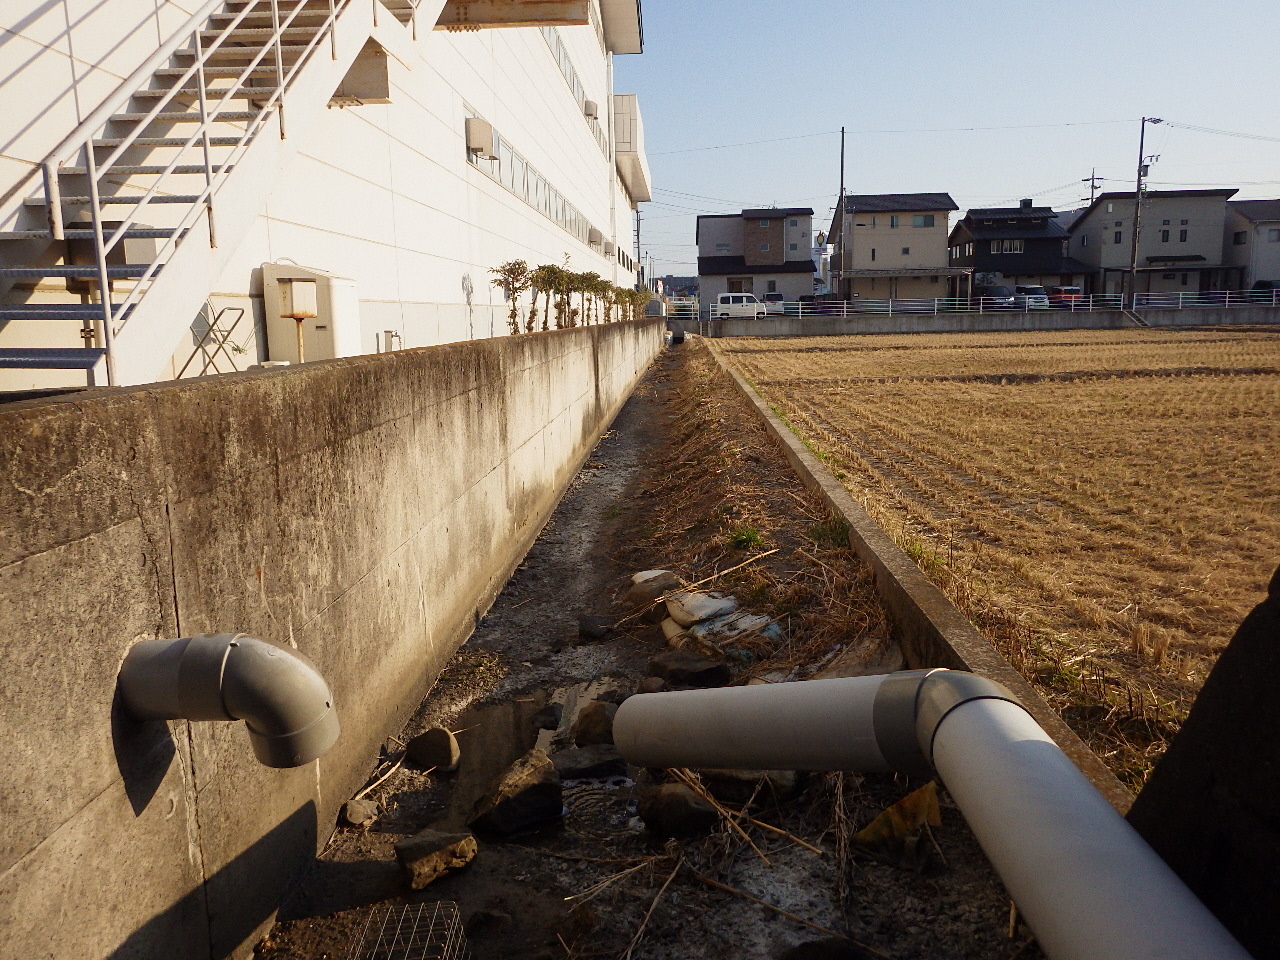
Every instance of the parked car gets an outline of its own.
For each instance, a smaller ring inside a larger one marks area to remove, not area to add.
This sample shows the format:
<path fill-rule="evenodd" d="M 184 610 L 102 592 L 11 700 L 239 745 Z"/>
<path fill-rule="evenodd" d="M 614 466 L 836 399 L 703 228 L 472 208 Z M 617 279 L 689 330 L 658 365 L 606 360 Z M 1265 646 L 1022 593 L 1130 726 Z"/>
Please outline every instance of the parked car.
<path fill-rule="evenodd" d="M 1039 285 L 1014 285 L 1014 299 L 1016 307 L 1024 310 L 1043 309 L 1048 309 L 1050 305 L 1048 294 L 1045 288 Z"/>
<path fill-rule="evenodd" d="M 1047 293 L 1050 307 L 1065 309 L 1070 308 L 1079 301 L 1082 301 L 1084 296 L 1082 288 L 1078 286 L 1060 285 L 1047 287 Z"/>
<path fill-rule="evenodd" d="M 1250 302 L 1270 304 L 1280 306 L 1280 281 L 1274 280 L 1257 280 L 1250 289 L 1248 298 Z"/>
<path fill-rule="evenodd" d="M 763 295 L 763 300 L 768 314 L 781 315 L 787 312 L 783 294 L 776 292 L 770 292 Z"/>
<path fill-rule="evenodd" d="M 972 302 L 979 310 L 994 309 L 1011 309 L 1015 307 L 1015 300 L 1013 292 L 1008 286 L 979 284 L 973 287 L 971 295 Z"/>
<path fill-rule="evenodd" d="M 766 306 L 751 293 L 726 293 L 718 295 L 715 302 L 711 306 L 710 315 L 715 318 L 725 319 L 735 317 L 763 318 L 767 312 Z"/>

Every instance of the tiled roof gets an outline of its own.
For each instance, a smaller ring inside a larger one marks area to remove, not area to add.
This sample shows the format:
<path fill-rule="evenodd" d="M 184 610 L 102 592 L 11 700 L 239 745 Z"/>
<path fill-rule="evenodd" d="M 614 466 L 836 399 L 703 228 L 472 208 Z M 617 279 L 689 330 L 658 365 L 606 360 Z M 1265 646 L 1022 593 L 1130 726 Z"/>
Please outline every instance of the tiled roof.
<path fill-rule="evenodd" d="M 1250 220 L 1254 222 L 1280 220 L 1280 199 L 1261 199 L 1257 200 L 1248 200 L 1228 201 L 1229 208 Z"/>
<path fill-rule="evenodd" d="M 960 209 L 948 193 L 914 193 L 910 194 L 848 195 L 844 197 L 845 209 L 854 212 L 897 212 L 951 210 Z"/>
<path fill-rule="evenodd" d="M 1067 231 L 1053 219 L 1038 223 L 1028 221 L 1012 222 L 997 220 L 989 225 L 980 220 L 974 221 L 965 219 L 961 224 L 975 240 L 1024 238 L 1022 239 L 1043 238 L 1065 239 L 1068 235 Z"/>
<path fill-rule="evenodd" d="M 1014 208 L 973 208 L 967 211 L 965 219 L 1006 219 L 1054 218 L 1059 215 L 1048 207 L 1018 207 Z"/>
<path fill-rule="evenodd" d="M 815 213 L 812 208 L 764 208 L 760 209 L 744 209 L 740 215 L 745 219 L 771 219 L 802 216 L 811 216 Z"/>

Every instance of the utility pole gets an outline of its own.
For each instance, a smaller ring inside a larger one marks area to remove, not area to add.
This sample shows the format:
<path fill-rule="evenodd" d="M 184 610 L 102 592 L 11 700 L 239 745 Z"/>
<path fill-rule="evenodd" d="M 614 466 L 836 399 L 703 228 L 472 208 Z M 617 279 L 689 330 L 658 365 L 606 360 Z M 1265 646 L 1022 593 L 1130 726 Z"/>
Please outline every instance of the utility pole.
<path fill-rule="evenodd" d="M 831 272 L 834 283 L 834 290 L 837 296 L 841 295 L 844 257 L 844 252 L 847 241 L 844 229 L 845 164 L 845 128 L 842 124 L 840 132 L 839 198 L 836 208 L 836 214 L 841 220 L 838 245 L 836 251 L 837 265 Z"/>
<path fill-rule="evenodd" d="M 1139 236 L 1141 225 L 1141 208 L 1145 190 L 1145 182 L 1148 172 L 1148 163 L 1145 153 L 1145 127 L 1148 123 L 1159 124 L 1163 122 L 1160 118 L 1149 118 L 1144 116 L 1141 121 L 1139 149 L 1135 185 L 1134 214 L 1131 241 L 1131 249 L 1127 288 L 1130 309 L 1136 309 L 1136 282 Z"/>
<path fill-rule="evenodd" d="M 643 264 L 641 260 L 641 217 L 639 209 L 637 208 L 634 215 L 634 245 L 635 261 L 639 276 L 639 283 L 637 289 L 643 286 Z"/>
<path fill-rule="evenodd" d="M 1090 187 L 1090 192 L 1089 203 L 1092 204 L 1096 195 L 1098 182 L 1101 178 L 1096 175 L 1096 166 L 1091 171 L 1091 176 L 1087 178 L 1082 178 L 1082 182 L 1089 183 Z"/>

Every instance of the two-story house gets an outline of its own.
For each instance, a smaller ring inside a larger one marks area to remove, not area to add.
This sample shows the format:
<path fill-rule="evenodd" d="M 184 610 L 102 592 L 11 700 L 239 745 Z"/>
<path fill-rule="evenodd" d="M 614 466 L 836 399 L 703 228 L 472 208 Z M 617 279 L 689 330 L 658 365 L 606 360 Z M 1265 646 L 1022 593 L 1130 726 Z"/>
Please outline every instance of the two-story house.
<path fill-rule="evenodd" d="M 1247 288 L 1257 281 L 1280 281 L 1280 198 L 1251 200 L 1229 201 L 1225 242 L 1225 256 L 1228 263 L 1242 271 L 1241 286 Z"/>
<path fill-rule="evenodd" d="M 1007 284 L 1080 285 L 1090 269 L 1087 265 L 1066 255 L 1065 250 L 1068 233 L 1058 220 L 1058 214 L 1049 207 L 1036 207 L 1031 199 L 1023 199 L 1017 208 L 971 208 L 952 230 L 948 240 L 950 266 L 972 272 L 976 282 Z"/>
<path fill-rule="evenodd" d="M 949 212 L 959 209 L 948 193 L 917 193 L 913 194 L 845 195 L 838 203 L 827 239 L 832 248 L 831 287 L 840 298 L 887 299 L 948 297 L 948 279 L 964 272 L 949 266 L 947 246 Z"/>
<path fill-rule="evenodd" d="M 1147 191 L 1143 201 L 1137 255 L 1136 293 L 1225 290 L 1240 286 L 1242 268 L 1225 262 L 1223 241 L 1227 219 L 1227 202 L 1236 189 Z M 1068 254 L 1088 265 L 1090 271 L 1089 292 L 1111 294 L 1122 293 L 1130 269 L 1135 208 L 1134 192 L 1107 192 L 1098 196 L 1071 225 Z"/>
<path fill-rule="evenodd" d="M 812 208 L 766 208 L 742 210 L 739 214 L 698 216 L 695 237 L 698 245 L 698 290 L 704 303 L 712 302 L 720 293 L 754 293 L 759 299 L 770 293 L 781 294 L 783 300 L 792 301 L 814 292 L 815 265 L 812 259 Z"/>

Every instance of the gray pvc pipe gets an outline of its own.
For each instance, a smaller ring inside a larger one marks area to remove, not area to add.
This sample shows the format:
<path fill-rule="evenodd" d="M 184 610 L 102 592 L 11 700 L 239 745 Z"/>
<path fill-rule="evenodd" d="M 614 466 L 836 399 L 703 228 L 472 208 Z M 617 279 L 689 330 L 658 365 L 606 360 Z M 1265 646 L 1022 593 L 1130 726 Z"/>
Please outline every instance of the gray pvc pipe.
<path fill-rule="evenodd" d="M 134 645 L 125 657 L 118 679 L 123 707 L 136 720 L 167 719 L 245 721 L 255 756 L 265 765 L 278 768 L 302 766 L 324 754 L 338 738 L 339 722 L 328 685 L 310 659 L 290 647 L 241 634 L 204 634 L 188 638 L 145 640 Z"/>
<path fill-rule="evenodd" d="M 621 754 L 632 763 L 658 767 L 879 771 L 891 769 L 915 775 L 934 773 L 945 784 L 1048 956 L 1058 960 L 1248 960 L 1248 954 L 1092 785 L 1004 687 L 967 672 L 938 670 L 875 676 L 641 695 L 628 698 L 614 718 L 614 737 Z"/>

